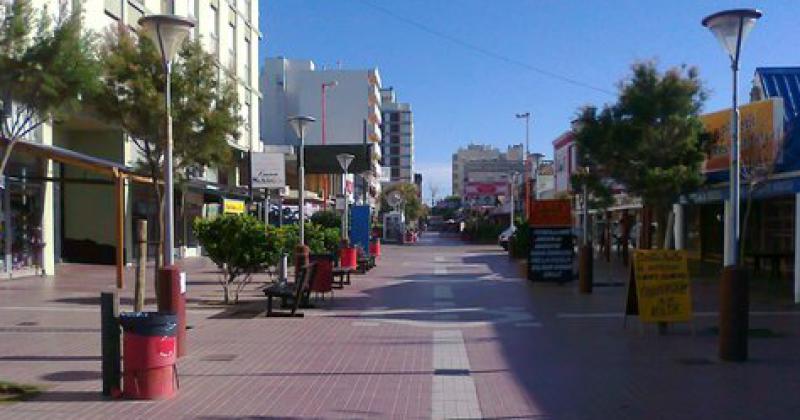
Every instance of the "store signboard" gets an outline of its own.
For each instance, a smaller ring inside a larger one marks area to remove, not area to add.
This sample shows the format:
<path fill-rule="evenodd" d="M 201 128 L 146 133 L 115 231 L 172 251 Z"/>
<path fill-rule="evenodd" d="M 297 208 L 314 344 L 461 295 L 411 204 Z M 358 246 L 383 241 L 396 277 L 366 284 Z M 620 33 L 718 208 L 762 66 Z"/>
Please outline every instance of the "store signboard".
<path fill-rule="evenodd" d="M 740 148 L 742 165 L 746 167 L 758 166 L 763 167 L 769 167 L 773 165 L 782 144 L 783 137 L 784 111 L 782 98 L 773 98 L 740 106 Z M 711 172 L 729 170 L 729 152 L 731 141 L 731 110 L 727 109 L 717 112 L 701 115 L 700 118 L 705 130 L 710 136 L 709 156 L 703 164 L 703 172 Z"/>
<path fill-rule="evenodd" d="M 243 200 L 227 199 L 223 199 L 223 214 L 243 214 L 245 211 L 245 203 Z"/>
<path fill-rule="evenodd" d="M 267 153 L 252 153 L 251 162 L 252 163 L 251 170 L 251 184 L 253 189 L 278 189 L 282 188 L 286 185 L 285 174 L 285 159 L 283 153 L 265 152 Z"/>
<path fill-rule="evenodd" d="M 498 181 L 496 182 L 467 182 L 465 185 L 465 196 L 471 198 L 471 197 L 500 196 L 508 195 L 508 181 Z"/>
<path fill-rule="evenodd" d="M 530 231 L 530 251 L 528 257 L 528 279 L 534 281 L 550 281 L 565 282 L 573 279 L 573 272 L 574 258 L 571 209 L 569 200 L 531 200 L 530 205 L 529 227 Z"/>

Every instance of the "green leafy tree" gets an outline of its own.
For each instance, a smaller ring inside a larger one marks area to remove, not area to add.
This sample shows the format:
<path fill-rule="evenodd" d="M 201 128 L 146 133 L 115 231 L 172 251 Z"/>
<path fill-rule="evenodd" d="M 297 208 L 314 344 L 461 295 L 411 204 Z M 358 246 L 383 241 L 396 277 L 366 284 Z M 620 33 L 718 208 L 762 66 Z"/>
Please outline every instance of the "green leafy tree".
<path fill-rule="evenodd" d="M 93 100 L 99 113 L 109 122 L 121 126 L 139 151 L 139 167 L 153 179 L 152 190 L 159 208 L 160 243 L 163 243 L 164 221 L 164 188 L 158 181 L 162 179 L 166 136 L 164 95 L 166 82 L 160 56 L 150 39 L 135 37 L 123 24 L 108 33 L 101 49 L 103 86 Z M 241 122 L 238 111 L 239 106 L 233 82 L 217 78 L 218 69 L 214 58 L 203 50 L 199 40 L 184 42 L 172 67 L 172 82 L 173 150 L 175 175 L 179 180 L 189 167 L 224 166 L 230 162 L 231 152 L 228 140 L 238 138 L 238 128 Z"/>
<path fill-rule="evenodd" d="M 305 240 L 306 244 L 309 248 L 311 254 L 333 254 L 337 252 L 339 246 L 340 236 L 340 228 L 336 227 L 327 227 L 314 223 L 305 223 Z M 282 238 L 282 243 L 286 244 L 285 251 L 292 258 L 294 258 L 295 247 L 299 241 L 299 224 L 290 224 L 279 228 L 279 234 Z"/>
<path fill-rule="evenodd" d="M 82 99 L 92 95 L 98 87 L 98 67 L 96 62 L 92 35 L 83 29 L 81 9 L 75 7 L 71 12 L 64 8 L 55 11 L 44 8 L 36 11 L 31 0 L 5 1 L 0 7 L 0 90 L 3 118 L 0 131 L 5 147 L 0 165 L 0 175 L 3 175 L 15 145 L 46 122 L 64 117 L 77 110 L 82 105 Z"/>
<path fill-rule="evenodd" d="M 659 228 L 658 237 L 663 238 L 666 219 L 671 205 L 684 193 L 697 188 L 701 182 L 700 166 L 704 156 L 701 142 L 702 124 L 698 117 L 706 95 L 696 69 L 683 67 L 660 72 L 652 62 L 633 64 L 630 78 L 621 82 L 617 102 L 601 108 L 586 107 L 581 110 L 576 131 L 576 140 L 583 166 L 590 167 L 590 176 L 575 181 L 587 183 L 598 197 L 608 194 L 608 185 L 601 180 L 612 180 L 622 185 L 629 194 L 641 197 L 645 206 L 653 209 Z"/>
<path fill-rule="evenodd" d="M 287 247 L 277 228 L 265 225 L 255 217 L 247 215 L 224 215 L 211 219 L 195 219 L 194 228 L 199 242 L 209 257 L 222 271 L 222 275 L 219 281 L 223 288 L 225 304 L 230 304 L 232 298 L 234 303 L 238 302 L 240 292 L 252 280 L 252 274 L 266 270 L 277 264 Z"/>

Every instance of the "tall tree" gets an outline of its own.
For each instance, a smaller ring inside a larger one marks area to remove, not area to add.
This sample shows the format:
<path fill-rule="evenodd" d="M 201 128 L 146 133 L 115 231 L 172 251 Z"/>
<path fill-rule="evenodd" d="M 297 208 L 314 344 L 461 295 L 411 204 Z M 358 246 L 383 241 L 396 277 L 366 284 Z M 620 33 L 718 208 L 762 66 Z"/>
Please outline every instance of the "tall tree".
<path fill-rule="evenodd" d="M 138 167 L 153 179 L 152 190 L 159 207 L 160 241 L 163 245 L 164 223 L 164 188 L 159 182 L 163 177 L 164 151 L 166 147 L 166 110 L 164 102 L 165 76 L 160 56 L 152 42 L 148 38 L 134 36 L 123 24 L 108 32 L 100 50 L 103 84 L 93 101 L 99 114 L 109 122 L 121 126 L 139 151 Z M 223 166 L 230 162 L 231 150 L 227 140 L 236 140 L 241 122 L 234 82 L 217 78 L 218 68 L 214 58 L 203 50 L 198 39 L 184 43 L 172 68 L 173 150 L 175 177 L 180 180 L 189 167 Z"/>
<path fill-rule="evenodd" d="M 698 187 L 701 181 L 700 165 L 704 157 L 701 141 L 702 125 L 698 117 L 706 95 L 696 69 L 683 67 L 660 72 L 652 61 L 632 65 L 632 75 L 619 84 L 619 96 L 616 102 L 598 109 L 594 107 L 585 107 L 580 111 L 576 133 L 576 139 L 583 164 L 592 168 L 590 176 L 610 178 L 623 186 L 628 193 L 642 198 L 644 206 L 653 210 L 659 228 L 658 237 L 662 238 L 670 207 L 684 193 Z M 608 186 L 596 181 L 589 181 L 589 185 L 601 190 Z"/>
<path fill-rule="evenodd" d="M 46 122 L 66 115 L 74 111 L 81 105 L 82 99 L 92 95 L 98 86 L 98 67 L 95 59 L 93 37 L 89 32 L 83 30 L 81 10 L 77 8 L 69 10 L 65 7 L 58 10 L 34 9 L 31 0 L 11 0 L 0 5 L 0 93 L 3 104 L 0 131 L 5 146 L 0 165 L 0 176 L 5 175 L 5 170 L 15 145 Z"/>

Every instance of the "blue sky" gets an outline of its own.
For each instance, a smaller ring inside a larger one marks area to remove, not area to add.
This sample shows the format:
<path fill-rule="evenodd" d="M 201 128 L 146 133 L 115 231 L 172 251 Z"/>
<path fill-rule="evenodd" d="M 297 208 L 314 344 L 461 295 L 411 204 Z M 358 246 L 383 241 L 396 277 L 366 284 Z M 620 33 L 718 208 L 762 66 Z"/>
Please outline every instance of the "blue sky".
<path fill-rule="evenodd" d="M 413 104 L 416 142 L 415 171 L 423 173 L 424 181 L 438 185 L 439 197 L 449 193 L 451 154 L 460 146 L 473 142 L 491 144 L 504 149 L 508 144 L 524 142 L 524 123 L 514 118 L 515 112 L 532 112 L 531 149 L 552 156 L 552 140 L 567 129 L 578 108 L 587 104 L 601 104 L 614 99 L 615 87 L 634 61 L 655 59 L 662 68 L 685 64 L 696 65 L 711 94 L 705 110 L 719 110 L 730 104 L 730 63 L 715 39 L 700 23 L 703 16 L 726 8 L 757 7 L 765 13 L 743 47 L 740 93 L 746 99 L 755 66 L 800 65 L 800 1 L 645 0 L 594 1 L 558 0 L 261 0 L 261 58 L 280 55 L 293 58 L 311 58 L 319 65 L 335 66 L 338 61 L 345 68 L 379 67 L 384 86 L 394 86 L 400 100 Z M 536 69 L 562 76 L 593 88 L 574 84 L 540 73 Z M 428 200 L 431 193 L 426 185 L 424 193 Z"/>

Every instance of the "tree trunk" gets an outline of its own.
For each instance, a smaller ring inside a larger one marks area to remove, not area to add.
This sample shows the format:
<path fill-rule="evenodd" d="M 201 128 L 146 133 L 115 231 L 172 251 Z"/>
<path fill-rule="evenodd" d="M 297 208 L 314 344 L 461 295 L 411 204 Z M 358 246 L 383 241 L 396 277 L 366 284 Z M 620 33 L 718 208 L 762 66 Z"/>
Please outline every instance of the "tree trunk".
<path fill-rule="evenodd" d="M 745 254 L 745 246 L 747 238 L 748 232 L 749 219 L 752 208 L 753 200 L 753 191 L 755 187 L 751 185 L 748 194 L 745 208 L 745 212 L 741 220 L 741 228 L 739 244 L 739 249 L 733 251 L 738 253 L 738 260 L 740 265 L 743 265 Z"/>
<path fill-rule="evenodd" d="M 668 215 L 669 211 L 663 208 L 659 207 L 654 207 L 653 212 L 654 218 L 657 224 L 656 235 L 655 242 L 656 240 L 656 247 L 660 249 L 662 248 L 665 242 L 665 238 L 668 233 L 667 228 Z"/>
<path fill-rule="evenodd" d="M 157 215 L 157 221 L 159 229 L 159 233 L 156 237 L 158 241 L 157 249 L 154 267 L 155 274 L 155 278 L 158 278 L 159 271 L 164 262 L 163 259 L 164 225 L 165 225 L 163 216 L 164 214 L 163 193 L 157 181 L 157 177 L 153 177 L 154 181 L 153 186 L 153 191 L 159 211 Z"/>
<path fill-rule="evenodd" d="M 18 140 L 5 139 L 8 141 L 8 145 L 5 147 L 3 155 L 2 162 L 0 162 L 0 176 L 4 175 L 7 164 L 10 159 L 11 154 L 14 146 Z"/>

